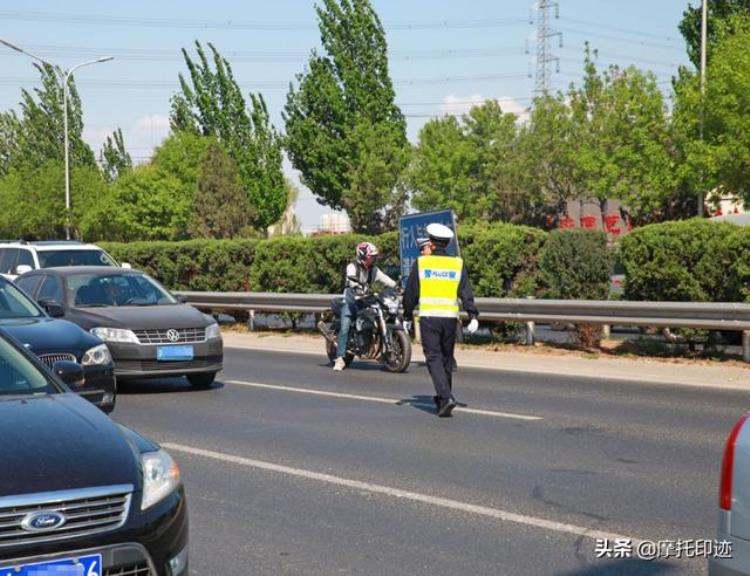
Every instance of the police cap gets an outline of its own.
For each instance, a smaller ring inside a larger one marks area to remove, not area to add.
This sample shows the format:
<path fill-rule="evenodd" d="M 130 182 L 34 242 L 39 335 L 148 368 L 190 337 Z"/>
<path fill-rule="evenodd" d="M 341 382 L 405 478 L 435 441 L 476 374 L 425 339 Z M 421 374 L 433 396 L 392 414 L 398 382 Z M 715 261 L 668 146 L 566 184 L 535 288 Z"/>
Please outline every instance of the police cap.
<path fill-rule="evenodd" d="M 426 230 L 430 238 L 436 245 L 446 247 L 454 236 L 453 231 L 448 227 L 442 224 L 436 223 L 432 223 L 427 226 Z"/>

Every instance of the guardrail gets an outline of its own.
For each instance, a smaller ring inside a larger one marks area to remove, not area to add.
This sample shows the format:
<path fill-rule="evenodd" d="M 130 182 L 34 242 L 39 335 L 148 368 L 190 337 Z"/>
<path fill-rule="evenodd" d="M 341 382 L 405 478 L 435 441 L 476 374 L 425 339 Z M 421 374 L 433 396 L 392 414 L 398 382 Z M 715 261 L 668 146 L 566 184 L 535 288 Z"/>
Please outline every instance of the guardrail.
<path fill-rule="evenodd" d="M 665 328 L 689 328 L 743 332 L 743 358 L 750 363 L 750 305 L 730 303 L 658 302 L 515 299 L 478 298 L 477 303 L 482 320 L 519 322 L 527 324 L 530 336 L 528 340 L 533 341 L 534 323 L 557 323 L 660 327 Z M 250 311 L 319 313 L 328 310 L 331 300 L 338 295 L 327 294 L 251 293 L 247 292 L 176 292 L 197 308 L 230 310 L 237 309 Z"/>

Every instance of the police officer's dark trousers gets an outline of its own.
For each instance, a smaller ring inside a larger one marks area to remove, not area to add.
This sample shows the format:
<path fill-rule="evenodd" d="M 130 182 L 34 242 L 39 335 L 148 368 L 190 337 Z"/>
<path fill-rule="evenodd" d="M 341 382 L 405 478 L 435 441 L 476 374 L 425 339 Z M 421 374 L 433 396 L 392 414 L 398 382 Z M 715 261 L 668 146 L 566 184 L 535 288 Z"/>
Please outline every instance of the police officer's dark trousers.
<path fill-rule="evenodd" d="M 452 373 L 455 367 L 454 352 L 456 337 L 456 329 L 457 319 L 453 318 L 429 317 L 421 317 L 420 322 L 420 329 L 423 349 L 426 361 L 436 393 L 442 399 L 449 399 L 452 395 Z"/>

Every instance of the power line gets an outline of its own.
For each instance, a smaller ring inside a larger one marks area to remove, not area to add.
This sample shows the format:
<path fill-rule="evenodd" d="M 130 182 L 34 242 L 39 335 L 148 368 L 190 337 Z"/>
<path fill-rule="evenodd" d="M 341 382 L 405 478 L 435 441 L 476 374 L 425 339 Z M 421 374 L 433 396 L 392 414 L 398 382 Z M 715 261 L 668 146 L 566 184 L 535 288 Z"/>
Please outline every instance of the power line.
<path fill-rule="evenodd" d="M 436 84 L 459 82 L 475 82 L 511 79 L 527 79 L 529 74 L 499 74 L 413 78 L 397 79 L 393 80 L 393 85 L 413 85 Z M 179 84 L 176 79 L 174 82 L 152 81 L 143 81 L 139 82 L 127 81 L 82 80 L 76 82 L 77 86 L 96 88 L 131 89 L 179 89 Z M 287 90 L 290 83 L 284 80 L 269 80 L 267 81 L 255 81 L 251 84 L 239 84 L 242 88 L 251 90 L 270 89 Z M 38 82 L 39 78 L 19 77 L 0 77 L 0 84 L 28 84 Z"/>
<path fill-rule="evenodd" d="M 667 50 L 679 50 L 678 46 L 643 40 L 639 40 L 631 38 L 603 34 L 566 26 L 562 26 L 558 27 L 565 33 L 588 38 L 596 38 L 611 41 L 617 41 L 633 45 L 638 45 L 655 48 L 659 48 Z"/>
<path fill-rule="evenodd" d="M 622 59 L 628 61 L 672 68 L 677 69 L 681 64 L 676 62 L 668 62 L 660 60 L 655 60 L 647 58 L 635 57 L 632 55 L 620 54 L 607 51 L 597 50 L 596 49 L 596 54 L 604 59 L 612 60 L 613 59 Z M 569 46 L 562 49 L 568 51 L 578 51 L 578 49 Z M 573 59 L 569 58 L 565 61 L 570 61 Z M 584 60 L 581 57 L 581 62 Z"/>
<path fill-rule="evenodd" d="M 168 61 L 183 62 L 184 58 L 178 50 L 153 49 L 97 48 L 95 53 L 91 48 L 67 46 L 41 45 L 29 45 L 28 49 L 33 50 L 42 57 L 72 57 L 91 56 L 98 52 L 114 56 L 120 61 Z M 393 52 L 388 56 L 392 59 L 405 61 L 420 60 L 478 58 L 495 57 L 501 55 L 525 53 L 523 48 L 503 47 L 499 48 L 426 50 L 410 52 Z M 242 62 L 271 63 L 287 62 L 296 63 L 309 57 L 309 51 L 230 51 L 221 51 L 222 56 L 233 63 Z M 2 51 L 0 55 L 9 56 L 19 56 L 16 52 Z"/>
<path fill-rule="evenodd" d="M 592 26 L 597 29 L 608 30 L 651 39 L 676 43 L 682 42 L 677 38 L 654 33 L 650 33 L 614 26 L 584 20 L 580 20 L 563 17 L 562 16 L 561 21 L 588 26 Z"/>
<path fill-rule="evenodd" d="M 289 31 L 318 30 L 317 25 L 306 22 L 269 22 L 222 20 L 207 20 L 168 18 L 155 18 L 124 16 L 80 14 L 50 13 L 31 11 L 0 11 L 0 19 L 6 20 L 76 24 L 90 24 L 112 26 L 136 26 L 154 28 L 220 29 L 266 31 Z M 385 23 L 385 27 L 390 30 L 414 30 L 498 28 L 526 24 L 526 18 L 445 20 L 429 20 Z"/>

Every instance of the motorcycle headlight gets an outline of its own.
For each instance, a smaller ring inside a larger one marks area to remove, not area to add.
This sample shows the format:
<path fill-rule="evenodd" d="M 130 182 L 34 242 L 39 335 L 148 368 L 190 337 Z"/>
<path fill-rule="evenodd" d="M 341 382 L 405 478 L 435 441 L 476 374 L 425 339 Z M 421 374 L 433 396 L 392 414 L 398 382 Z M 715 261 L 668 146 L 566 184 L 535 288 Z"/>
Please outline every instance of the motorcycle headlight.
<path fill-rule="evenodd" d="M 384 302 L 390 314 L 395 315 L 398 313 L 399 309 L 399 304 L 397 300 L 393 299 L 385 299 Z"/>
<path fill-rule="evenodd" d="M 82 358 L 81 364 L 84 366 L 97 365 L 105 365 L 112 362 L 112 358 L 109 350 L 106 344 L 100 344 L 86 351 Z"/>
<path fill-rule="evenodd" d="M 214 323 L 207 326 L 205 330 L 206 339 L 214 339 L 221 338 L 221 333 L 220 328 L 218 323 Z"/>
<path fill-rule="evenodd" d="M 143 492 L 141 506 L 141 510 L 145 510 L 157 504 L 179 487 L 181 480 L 180 470 L 178 466 L 167 452 L 162 450 L 141 455 L 141 464 L 143 475 Z"/>
<path fill-rule="evenodd" d="M 90 332 L 105 342 L 128 343 L 138 344 L 140 342 L 133 331 L 125 329 L 102 327 L 98 327 L 90 330 Z"/>

